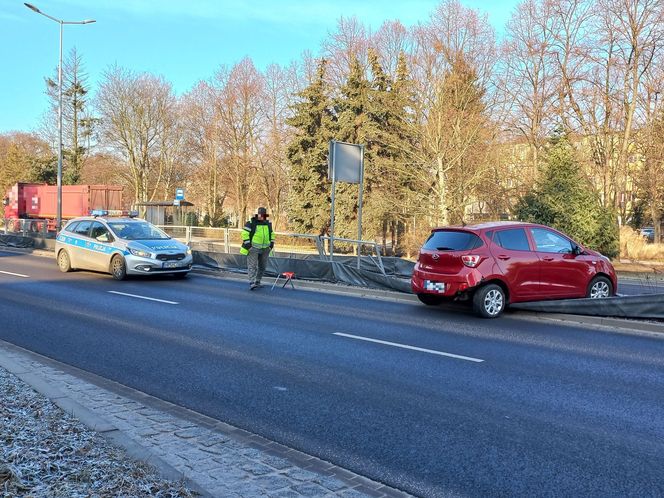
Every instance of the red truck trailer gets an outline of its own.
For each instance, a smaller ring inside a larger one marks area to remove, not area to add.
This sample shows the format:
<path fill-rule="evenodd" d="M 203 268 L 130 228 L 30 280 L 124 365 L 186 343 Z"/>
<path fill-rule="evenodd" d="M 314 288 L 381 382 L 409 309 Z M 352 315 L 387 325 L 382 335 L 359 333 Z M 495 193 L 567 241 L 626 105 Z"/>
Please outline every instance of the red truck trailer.
<path fill-rule="evenodd" d="M 48 219 L 49 230 L 54 230 L 57 216 L 57 186 L 44 184 L 22 183 L 17 183 L 9 189 L 4 200 L 5 207 L 4 214 L 5 219 L 11 220 L 20 219 Z M 123 187 L 115 185 L 63 185 L 62 190 L 62 219 L 65 220 L 89 214 L 93 209 L 122 210 L 122 195 Z"/>

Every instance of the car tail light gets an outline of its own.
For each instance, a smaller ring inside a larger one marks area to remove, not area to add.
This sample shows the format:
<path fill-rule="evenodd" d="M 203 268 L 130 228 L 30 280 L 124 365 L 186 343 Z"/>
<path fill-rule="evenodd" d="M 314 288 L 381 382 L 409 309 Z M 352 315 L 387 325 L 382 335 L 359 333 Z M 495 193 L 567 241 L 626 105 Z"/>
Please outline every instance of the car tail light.
<path fill-rule="evenodd" d="M 473 268 L 477 266 L 479 264 L 481 257 L 478 255 L 465 255 L 461 257 L 462 261 L 465 266 Z"/>

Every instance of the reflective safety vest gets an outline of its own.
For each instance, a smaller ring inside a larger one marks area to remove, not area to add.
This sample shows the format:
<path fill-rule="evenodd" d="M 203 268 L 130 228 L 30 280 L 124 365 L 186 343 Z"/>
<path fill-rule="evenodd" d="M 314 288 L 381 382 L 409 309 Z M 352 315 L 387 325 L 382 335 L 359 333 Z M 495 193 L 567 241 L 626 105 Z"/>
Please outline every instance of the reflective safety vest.
<path fill-rule="evenodd" d="M 256 217 L 254 217 L 246 223 L 242 230 L 241 235 L 243 241 L 240 253 L 244 255 L 248 255 L 250 247 L 255 247 L 260 249 L 267 248 L 274 242 L 274 234 L 272 228 L 271 222 L 267 221 L 258 221 Z"/>

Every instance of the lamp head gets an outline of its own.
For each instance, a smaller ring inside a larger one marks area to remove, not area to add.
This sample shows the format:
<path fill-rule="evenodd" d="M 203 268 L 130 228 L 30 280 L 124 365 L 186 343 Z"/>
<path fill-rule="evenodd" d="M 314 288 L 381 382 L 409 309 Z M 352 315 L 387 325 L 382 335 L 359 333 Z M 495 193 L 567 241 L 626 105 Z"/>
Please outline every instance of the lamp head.
<path fill-rule="evenodd" d="M 33 5 L 29 3 L 24 3 L 25 6 L 37 13 L 41 13 L 39 9 Z"/>

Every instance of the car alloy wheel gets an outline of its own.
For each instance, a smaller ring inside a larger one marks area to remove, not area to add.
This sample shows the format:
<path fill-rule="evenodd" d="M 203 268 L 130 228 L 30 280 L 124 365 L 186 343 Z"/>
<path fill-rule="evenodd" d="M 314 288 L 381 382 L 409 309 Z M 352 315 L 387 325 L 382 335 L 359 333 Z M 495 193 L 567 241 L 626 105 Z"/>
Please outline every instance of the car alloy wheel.
<path fill-rule="evenodd" d="M 486 295 L 484 299 L 484 306 L 486 311 L 488 315 L 494 316 L 498 314 L 502 311 L 503 305 L 503 297 L 501 292 L 495 289 L 491 289 Z"/>
<path fill-rule="evenodd" d="M 588 295 L 588 297 L 592 299 L 605 298 L 610 297 L 611 293 L 611 285 L 609 281 L 604 277 L 598 277 L 591 283 Z"/>
<path fill-rule="evenodd" d="M 476 291 L 473 297 L 473 307 L 475 312 L 483 318 L 497 318 L 503 311 L 506 304 L 506 298 L 504 290 L 499 286 L 495 284 L 489 284 Z"/>

